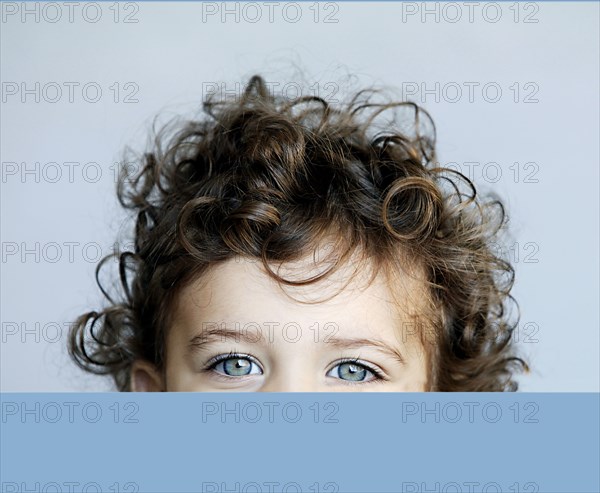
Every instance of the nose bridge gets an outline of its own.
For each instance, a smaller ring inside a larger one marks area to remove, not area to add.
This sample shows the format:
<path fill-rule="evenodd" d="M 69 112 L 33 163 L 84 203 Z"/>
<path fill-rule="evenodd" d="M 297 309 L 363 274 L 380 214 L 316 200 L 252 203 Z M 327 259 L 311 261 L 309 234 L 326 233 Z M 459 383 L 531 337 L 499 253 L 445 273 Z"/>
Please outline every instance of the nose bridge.
<path fill-rule="evenodd" d="M 274 332 L 273 343 L 269 346 L 272 350 L 270 361 L 263 383 L 259 391 L 264 392 L 315 392 L 319 390 L 321 380 L 319 371 L 316 364 L 318 352 L 312 340 L 312 333 L 304 328 L 311 324 L 303 320 L 291 325 L 288 318 L 282 317 L 279 330 Z M 280 328 L 287 326 L 289 330 Z"/>
<path fill-rule="evenodd" d="M 303 364 L 302 359 L 298 358 L 295 362 L 291 359 L 287 365 L 280 366 L 274 370 L 267 378 L 265 383 L 260 390 L 262 392 L 314 392 L 318 391 L 318 382 L 314 370 L 307 364 Z"/>
<path fill-rule="evenodd" d="M 277 381 L 270 381 L 259 390 L 262 392 L 318 392 L 318 387 L 313 384 L 308 384 L 301 382 L 278 379 Z"/>

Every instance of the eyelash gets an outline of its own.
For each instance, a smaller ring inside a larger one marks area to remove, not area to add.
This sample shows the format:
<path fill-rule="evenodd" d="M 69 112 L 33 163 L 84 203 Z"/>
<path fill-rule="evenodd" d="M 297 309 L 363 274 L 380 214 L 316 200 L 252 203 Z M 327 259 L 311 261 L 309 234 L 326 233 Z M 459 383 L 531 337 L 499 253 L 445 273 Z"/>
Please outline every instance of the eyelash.
<path fill-rule="evenodd" d="M 383 371 L 372 365 L 357 358 L 342 358 L 331 365 L 327 372 L 328 373 L 334 368 L 339 365 L 348 363 L 357 365 L 365 368 L 369 371 L 374 375 L 374 379 L 366 382 L 353 382 L 341 379 L 337 379 L 344 384 L 351 385 L 361 385 L 375 383 L 380 383 L 388 380 Z"/>
<path fill-rule="evenodd" d="M 349 363 L 364 367 L 374 375 L 373 379 L 366 382 L 354 382 L 338 379 L 342 384 L 353 385 L 358 385 L 368 383 L 374 383 L 383 382 L 388 380 L 384 373 L 379 369 L 372 365 L 363 361 L 358 358 L 342 358 L 330 366 L 326 373 L 328 373 L 337 366 Z M 264 372 L 256 357 L 250 354 L 231 351 L 231 352 L 217 355 L 211 358 L 206 364 L 202 370 L 204 372 L 213 372 L 215 376 L 222 378 L 229 379 L 234 378 L 238 379 L 244 377 L 234 377 L 222 374 L 213 370 L 220 363 L 229 359 L 236 358 L 242 358 L 247 359 L 258 366 Z"/>
<path fill-rule="evenodd" d="M 258 362 L 257 358 L 251 354 L 243 353 L 239 353 L 235 351 L 230 351 L 232 352 L 217 355 L 211 358 L 206 364 L 202 370 L 204 372 L 213 372 L 215 376 L 227 379 L 236 378 L 234 379 L 244 378 L 238 376 L 236 377 L 222 374 L 218 372 L 214 371 L 215 367 L 220 363 L 229 359 L 235 358 L 246 359 L 250 360 L 252 363 L 257 365 L 264 372 L 263 368 Z"/>

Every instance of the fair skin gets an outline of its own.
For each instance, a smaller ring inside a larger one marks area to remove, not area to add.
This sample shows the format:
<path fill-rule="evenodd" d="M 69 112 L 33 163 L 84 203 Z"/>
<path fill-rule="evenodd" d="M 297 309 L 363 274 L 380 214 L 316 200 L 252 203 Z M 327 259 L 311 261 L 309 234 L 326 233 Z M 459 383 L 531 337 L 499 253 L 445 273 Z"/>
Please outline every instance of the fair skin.
<path fill-rule="evenodd" d="M 308 392 L 359 391 L 413 392 L 426 390 L 427 359 L 406 310 L 422 299 L 422 285 L 405 275 L 397 280 L 394 293 L 380 275 L 366 287 L 367 271 L 354 276 L 349 266 L 341 268 L 327 280 L 306 286 L 281 287 L 265 273 L 261 263 L 238 257 L 217 265 L 208 273 L 185 287 L 178 295 L 173 323 L 166 336 L 166 365 L 162 373 L 148 362 L 139 360 L 134 363 L 131 374 L 132 391 L 253 391 Z M 310 301 L 325 300 L 314 304 L 302 304 L 298 300 Z M 353 279 L 343 290 L 338 292 L 349 279 Z"/>

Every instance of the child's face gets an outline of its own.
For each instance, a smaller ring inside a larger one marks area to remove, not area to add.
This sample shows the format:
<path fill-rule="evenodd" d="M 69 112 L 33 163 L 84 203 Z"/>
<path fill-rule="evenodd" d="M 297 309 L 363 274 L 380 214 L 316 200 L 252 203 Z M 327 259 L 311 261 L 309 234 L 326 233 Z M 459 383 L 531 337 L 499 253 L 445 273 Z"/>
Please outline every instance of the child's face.
<path fill-rule="evenodd" d="M 174 321 L 166 337 L 166 353 L 165 382 L 147 365 L 136 363 L 132 373 L 132 390 L 208 391 L 426 391 L 427 362 L 423 348 L 417 337 L 414 323 L 400 310 L 387 284 L 378 277 L 365 290 L 364 283 L 366 273 L 361 273 L 342 291 L 330 300 L 310 305 L 290 299 L 263 270 L 260 261 L 252 262 L 238 258 L 216 266 L 211 272 L 182 290 L 175 306 Z M 321 300 L 331 296 L 349 279 L 351 271 L 343 266 L 326 280 L 302 287 L 285 287 L 288 293 L 300 300 Z M 415 310 L 414 301 L 422 296 L 416 281 L 405 278 L 402 283 L 407 295 L 398 300 Z"/>

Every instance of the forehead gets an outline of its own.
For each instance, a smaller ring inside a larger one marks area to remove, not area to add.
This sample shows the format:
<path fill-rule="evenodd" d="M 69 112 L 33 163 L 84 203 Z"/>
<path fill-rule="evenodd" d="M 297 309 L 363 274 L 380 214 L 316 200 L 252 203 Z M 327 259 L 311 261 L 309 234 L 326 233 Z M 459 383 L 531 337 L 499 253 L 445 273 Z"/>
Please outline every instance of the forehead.
<path fill-rule="evenodd" d="M 175 321 L 189 327 L 197 326 L 200 322 L 279 323 L 295 322 L 301 324 L 322 323 L 334 323 L 350 335 L 379 337 L 386 334 L 392 337 L 407 331 L 414 333 L 415 317 L 423 312 L 426 296 L 424 283 L 413 274 L 386 273 L 383 268 L 372 278 L 373 266 L 368 263 L 359 264 L 354 258 L 341 265 L 327 277 L 306 285 L 294 286 L 283 285 L 268 275 L 260 260 L 236 257 L 213 267 L 201 277 L 188 285 L 180 292 L 175 307 Z M 305 280 L 322 272 L 324 267 L 315 265 L 313 258 L 305 258 L 296 262 L 270 267 L 285 279 L 297 281 Z"/>

